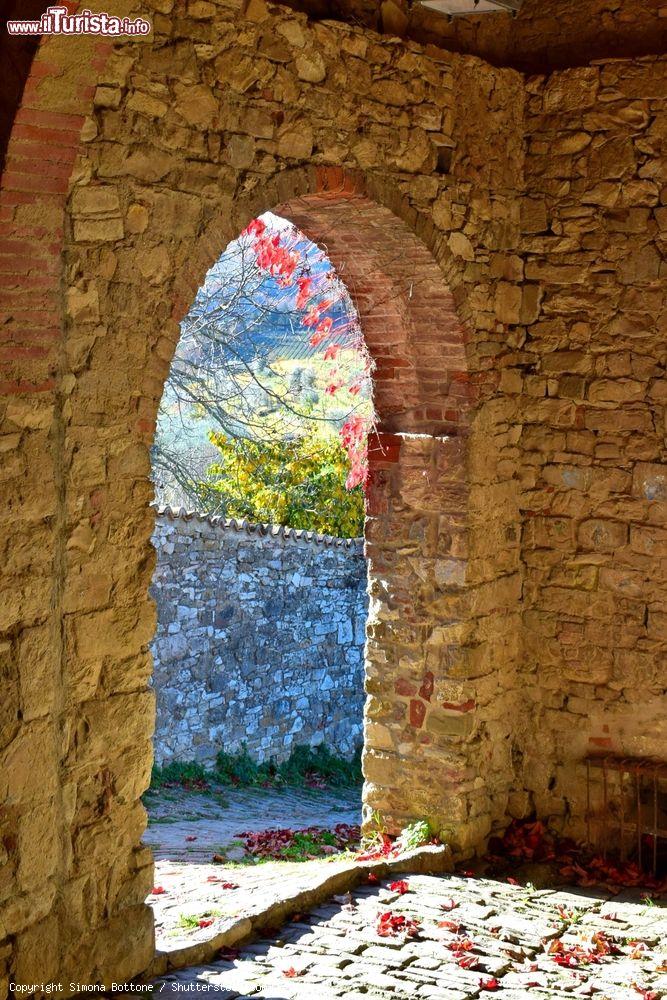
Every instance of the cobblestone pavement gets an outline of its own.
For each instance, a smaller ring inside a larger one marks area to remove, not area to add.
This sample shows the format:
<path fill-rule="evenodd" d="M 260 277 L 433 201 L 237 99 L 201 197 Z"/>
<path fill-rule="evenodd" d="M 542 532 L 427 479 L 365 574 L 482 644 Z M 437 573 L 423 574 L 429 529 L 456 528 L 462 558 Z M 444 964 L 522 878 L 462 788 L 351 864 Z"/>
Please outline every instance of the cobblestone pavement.
<path fill-rule="evenodd" d="M 616 895 L 595 889 L 539 890 L 482 878 L 451 876 L 406 876 L 409 889 L 403 896 L 388 889 L 388 883 L 361 886 L 349 898 L 339 898 L 299 917 L 271 935 L 209 965 L 181 970 L 154 982 L 162 994 L 218 995 L 228 1000 L 258 997 L 276 1000 L 356 1000 L 418 998 L 425 1000 L 466 1000 L 495 993 L 507 1000 L 593 996 L 601 1000 L 653 1000 L 667 994 L 667 910 L 659 903 L 647 903 L 634 891 Z M 377 935 L 377 915 L 387 911 L 420 921 L 416 937 Z"/>
<path fill-rule="evenodd" d="M 246 856 L 243 848 L 233 844 L 239 832 L 288 827 L 298 829 L 313 825 L 332 827 L 339 823 L 358 823 L 360 819 L 360 794 L 357 790 L 227 789 L 204 794 L 170 787 L 146 796 L 145 803 L 149 813 L 149 825 L 143 840 L 152 847 L 156 859 L 153 891 L 147 900 L 154 910 L 157 950 L 168 952 L 212 938 L 238 916 L 250 916 L 287 894 L 317 883 L 323 870 L 331 869 L 327 862 L 240 864 L 213 863 L 214 853 L 238 862 Z"/>

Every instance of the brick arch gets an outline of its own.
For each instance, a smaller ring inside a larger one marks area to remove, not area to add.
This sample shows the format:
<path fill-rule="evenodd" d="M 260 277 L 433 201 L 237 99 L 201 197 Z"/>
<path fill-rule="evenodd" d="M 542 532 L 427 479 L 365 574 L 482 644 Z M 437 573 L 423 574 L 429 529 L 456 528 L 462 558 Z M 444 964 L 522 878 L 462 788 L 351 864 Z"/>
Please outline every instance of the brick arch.
<path fill-rule="evenodd" d="M 437 263 L 423 242 L 389 209 L 360 192 L 346 192 L 342 190 L 307 195 L 278 205 L 274 210 L 291 221 L 326 251 L 339 276 L 345 281 L 360 318 L 366 344 L 375 363 L 374 386 L 379 431 L 447 435 L 462 433 L 467 425 L 467 413 L 471 397 L 465 346 L 465 331 L 450 290 Z"/>
<path fill-rule="evenodd" d="M 366 343 L 375 364 L 374 385 L 379 431 L 459 435 L 468 424 L 467 414 L 475 394 L 466 355 L 467 335 L 461 309 L 433 252 L 385 202 L 396 202 L 391 197 L 378 200 L 368 193 L 370 187 L 362 174 L 336 170 L 288 171 L 289 187 L 298 191 L 287 199 L 274 203 L 275 185 L 269 184 L 261 199 L 253 199 L 249 206 L 240 205 L 235 217 L 241 220 L 234 235 L 216 219 L 198 242 L 193 257 L 175 280 L 172 319 L 179 321 L 185 315 L 207 271 L 229 240 L 252 219 L 268 209 L 290 220 L 312 241 L 323 248 L 347 287 L 359 315 Z M 278 177 L 278 191 L 285 188 L 285 177 Z M 450 264 L 451 256 L 446 249 L 441 255 Z"/>
<path fill-rule="evenodd" d="M 381 811 L 388 829 L 397 831 L 413 819 L 426 817 L 452 841 L 469 845 L 468 824 L 477 838 L 479 829 L 468 821 L 474 809 L 463 789 L 470 780 L 462 758 L 438 778 L 427 770 L 443 752 L 455 760 L 458 748 L 478 727 L 473 686 L 465 682 L 467 650 L 477 645 L 469 588 L 474 579 L 467 566 L 471 517 L 468 449 L 472 414 L 477 397 L 468 365 L 465 328 L 442 269 L 427 246 L 399 216 L 371 197 L 363 174 L 339 171 L 294 171 L 268 184 L 262 196 L 236 206 L 234 234 L 228 220 L 213 219 L 175 283 L 171 328 L 175 349 L 178 327 L 209 267 L 248 220 L 268 209 L 290 220 L 312 241 L 323 247 L 347 287 L 358 312 L 366 344 L 375 362 L 374 389 L 378 428 L 370 447 L 370 485 L 367 509 L 366 544 L 372 600 L 369 624 L 365 742 L 365 816 Z M 443 611 L 450 634 L 441 636 L 432 623 Z M 166 370 L 168 347 L 160 353 Z M 452 682 L 447 675 L 458 671 L 459 680 Z"/>

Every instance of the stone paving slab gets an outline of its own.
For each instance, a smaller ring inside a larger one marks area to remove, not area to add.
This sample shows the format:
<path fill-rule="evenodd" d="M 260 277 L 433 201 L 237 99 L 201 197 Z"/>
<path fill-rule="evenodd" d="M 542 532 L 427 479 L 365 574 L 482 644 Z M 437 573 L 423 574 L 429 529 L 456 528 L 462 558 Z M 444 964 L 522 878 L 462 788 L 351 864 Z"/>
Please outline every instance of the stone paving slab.
<path fill-rule="evenodd" d="M 647 904 L 639 894 L 616 895 L 597 890 L 548 891 L 503 883 L 490 879 L 415 875 L 406 877 L 410 890 L 402 896 L 388 889 L 388 879 L 377 885 L 362 885 L 348 895 L 319 906 L 264 938 L 240 948 L 238 955 L 164 976 L 154 982 L 161 993 L 206 994 L 236 1000 L 261 997 L 265 1000 L 400 1000 L 417 997 L 426 1000 L 471 1000 L 496 993 L 505 1000 L 540 1000 L 594 996 L 601 1000 L 630 1000 L 667 994 L 667 910 L 664 903 Z M 556 964 L 547 949 L 555 940 L 591 948 L 591 935 L 601 929 L 619 953 L 600 956 L 599 963 L 566 968 Z M 377 914 L 386 910 L 422 920 L 417 938 L 382 938 L 376 932 Z M 449 944 L 466 935 L 474 944 L 465 954 L 478 962 L 473 968 L 462 968 Z M 452 929 L 437 926 L 442 918 L 462 924 L 457 936 Z"/>
<path fill-rule="evenodd" d="M 167 787 L 144 796 L 150 822 L 143 841 L 152 847 L 155 858 L 154 889 L 147 901 L 154 911 L 157 951 L 173 955 L 207 940 L 242 917 L 251 918 L 269 903 L 315 886 L 331 873 L 332 867 L 326 860 L 303 863 L 271 862 L 254 865 L 213 863 L 213 855 L 221 854 L 238 861 L 246 856 L 243 847 L 232 846 L 240 832 L 289 827 L 295 829 L 317 826 L 332 827 L 339 823 L 360 823 L 360 790 L 348 789 L 240 788 L 217 786 L 206 792 L 198 792 L 177 787 Z M 214 922 L 202 927 L 196 925 L 199 920 Z M 239 888 L 223 888 L 229 882 Z"/>

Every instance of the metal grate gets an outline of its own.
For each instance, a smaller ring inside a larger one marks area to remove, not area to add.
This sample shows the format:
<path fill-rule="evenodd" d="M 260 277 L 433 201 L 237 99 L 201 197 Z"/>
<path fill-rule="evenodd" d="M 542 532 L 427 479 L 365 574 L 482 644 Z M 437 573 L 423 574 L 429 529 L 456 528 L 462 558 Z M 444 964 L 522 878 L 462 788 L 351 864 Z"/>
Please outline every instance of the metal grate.
<path fill-rule="evenodd" d="M 511 13 L 514 17 L 522 7 L 523 0 L 420 0 L 421 5 L 445 15 L 449 18 L 470 15 L 478 15 L 488 13 Z"/>
<path fill-rule="evenodd" d="M 600 850 L 606 859 L 608 853 L 620 854 L 621 861 L 634 860 L 640 868 L 657 874 L 661 849 L 667 847 L 667 761 L 650 758 L 626 758 L 608 754 L 591 756 L 586 759 L 587 777 L 586 819 L 588 844 Z"/>

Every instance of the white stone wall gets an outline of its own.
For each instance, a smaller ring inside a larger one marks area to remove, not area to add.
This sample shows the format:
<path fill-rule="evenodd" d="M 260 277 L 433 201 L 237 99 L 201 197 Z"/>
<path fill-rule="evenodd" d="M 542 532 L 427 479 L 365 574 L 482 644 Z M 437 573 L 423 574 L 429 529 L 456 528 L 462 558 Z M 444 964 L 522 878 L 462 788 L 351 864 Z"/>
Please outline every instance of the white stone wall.
<path fill-rule="evenodd" d="M 294 745 L 323 743 L 340 754 L 350 755 L 362 741 L 363 679 L 363 646 L 367 611 L 366 566 L 360 541 L 317 536 L 304 532 L 175 513 L 168 509 L 158 514 L 153 540 L 158 558 L 151 592 L 158 606 L 158 630 L 152 646 L 157 707 L 155 759 L 159 766 L 174 760 L 213 763 L 220 748 L 235 753 L 244 743 L 255 760 L 285 759 Z"/>

